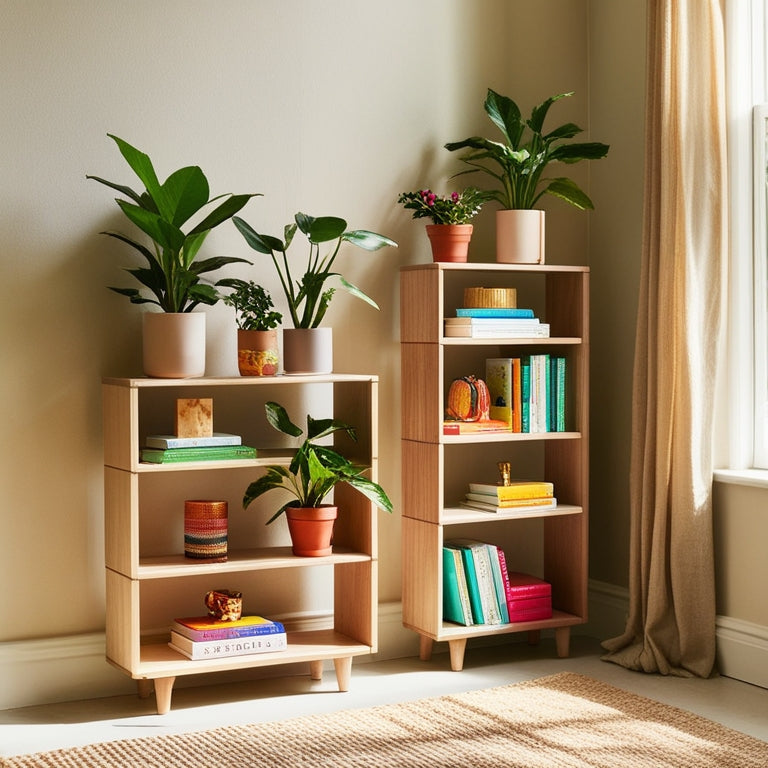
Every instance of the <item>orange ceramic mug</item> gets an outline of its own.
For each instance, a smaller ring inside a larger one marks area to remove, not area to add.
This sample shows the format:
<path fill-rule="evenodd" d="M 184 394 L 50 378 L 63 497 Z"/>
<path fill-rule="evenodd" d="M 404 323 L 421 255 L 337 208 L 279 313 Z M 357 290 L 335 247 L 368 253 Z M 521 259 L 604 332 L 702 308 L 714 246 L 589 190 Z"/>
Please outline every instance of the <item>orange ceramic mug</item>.
<path fill-rule="evenodd" d="M 205 597 L 205 602 L 209 615 L 221 621 L 235 621 L 241 618 L 242 612 L 242 593 L 237 591 L 223 590 L 212 590 L 207 593 Z"/>

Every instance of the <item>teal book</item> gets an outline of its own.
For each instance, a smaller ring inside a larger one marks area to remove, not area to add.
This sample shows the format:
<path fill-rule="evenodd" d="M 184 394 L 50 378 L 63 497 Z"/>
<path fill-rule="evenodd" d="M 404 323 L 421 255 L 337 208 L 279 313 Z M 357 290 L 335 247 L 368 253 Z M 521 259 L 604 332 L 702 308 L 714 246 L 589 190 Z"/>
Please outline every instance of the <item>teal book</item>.
<path fill-rule="evenodd" d="M 474 562 L 474 558 L 471 549 L 458 543 L 447 541 L 444 546 L 457 550 L 461 553 L 470 600 L 473 623 L 478 624 L 482 624 L 486 623 L 485 617 L 483 611 L 483 603 L 481 597 L 479 584 Z"/>
<path fill-rule="evenodd" d="M 214 446 L 160 449 L 146 448 L 142 449 L 140 453 L 140 461 L 158 464 L 218 460 L 252 459 L 257 457 L 257 449 L 247 446 L 241 445 L 237 446 Z"/>
<path fill-rule="evenodd" d="M 457 308 L 456 315 L 458 317 L 494 318 L 534 318 L 533 309 L 513 308 L 489 307 L 491 308 Z"/>
<path fill-rule="evenodd" d="M 461 553 L 457 550 L 447 547 L 443 547 L 443 620 L 466 626 L 472 626 L 473 620 Z"/>
<path fill-rule="evenodd" d="M 531 433 L 530 412 L 531 388 L 531 365 L 530 356 L 526 356 L 521 359 L 521 433 Z"/>

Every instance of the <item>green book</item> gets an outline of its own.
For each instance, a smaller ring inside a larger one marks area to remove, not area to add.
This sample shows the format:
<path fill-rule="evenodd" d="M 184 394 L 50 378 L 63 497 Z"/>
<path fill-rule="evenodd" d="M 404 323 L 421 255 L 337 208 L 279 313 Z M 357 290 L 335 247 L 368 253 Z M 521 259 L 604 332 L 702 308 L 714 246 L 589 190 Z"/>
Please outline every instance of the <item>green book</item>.
<path fill-rule="evenodd" d="M 172 463 L 217 460 L 252 459 L 257 457 L 256 448 L 241 445 L 237 446 L 218 446 L 196 447 L 161 449 L 145 448 L 140 451 L 140 461 L 154 463 Z"/>
<path fill-rule="evenodd" d="M 443 620 L 452 622 L 462 625 L 469 626 L 473 624 L 471 608 L 461 554 L 458 550 L 443 546 Z"/>
<path fill-rule="evenodd" d="M 444 546 L 460 551 L 464 568 L 467 585 L 470 597 L 472 616 L 474 624 L 482 624 L 486 623 L 477 575 L 474 563 L 474 557 L 470 548 L 459 543 L 447 541 Z"/>

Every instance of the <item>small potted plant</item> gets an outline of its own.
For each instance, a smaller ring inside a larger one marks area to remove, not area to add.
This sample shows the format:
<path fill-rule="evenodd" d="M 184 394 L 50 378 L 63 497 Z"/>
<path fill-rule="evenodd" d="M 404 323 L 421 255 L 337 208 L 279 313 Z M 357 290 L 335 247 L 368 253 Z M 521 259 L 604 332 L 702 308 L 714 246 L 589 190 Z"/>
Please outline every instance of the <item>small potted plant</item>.
<path fill-rule="evenodd" d="M 277 328 L 282 319 L 282 314 L 275 310 L 269 292 L 257 283 L 234 278 L 226 278 L 217 282 L 217 285 L 232 288 L 231 292 L 223 298 L 224 303 L 234 308 L 237 327 L 238 369 L 242 376 L 267 376 L 276 375 L 278 370 L 279 357 Z"/>
<path fill-rule="evenodd" d="M 440 196 L 428 189 L 399 194 L 398 201 L 405 209 L 412 210 L 412 219 L 427 218 L 432 219 L 432 224 L 426 226 L 426 232 L 430 240 L 434 261 L 467 261 L 469 244 L 474 227 L 470 222 L 480 211 L 483 205 L 489 198 L 489 194 L 471 187 L 461 192 L 453 192 L 447 196 Z"/>
<path fill-rule="evenodd" d="M 144 371 L 148 376 L 165 377 L 202 376 L 205 368 L 205 314 L 191 312 L 199 305 L 213 305 L 221 298 L 213 285 L 201 281 L 201 276 L 234 262 L 250 263 L 244 259 L 231 257 L 196 258 L 210 231 L 233 216 L 255 195 L 247 194 L 210 197 L 208 180 L 198 166 L 183 167 L 173 173 L 161 184 L 149 156 L 116 136 L 107 134 L 116 144 L 123 157 L 144 186 L 142 191 L 95 176 L 86 176 L 120 193 L 125 199 L 116 198 L 117 204 L 128 219 L 152 240 L 152 248 L 121 233 L 109 231 L 102 233 L 129 245 L 143 257 L 146 266 L 125 269 L 150 293 L 148 297 L 138 288 L 110 288 L 115 292 L 128 297 L 132 304 L 155 304 L 162 313 L 144 313 Z M 181 227 L 220 197 L 227 198 L 185 233 Z"/>
<path fill-rule="evenodd" d="M 357 439 L 354 427 L 334 419 L 315 420 L 308 414 L 306 436 L 296 452 L 289 466 L 273 465 L 265 467 L 265 474 L 248 486 L 244 494 L 243 505 L 245 510 L 256 499 L 269 491 L 280 489 L 289 493 L 292 498 L 280 506 L 266 523 L 270 524 L 285 512 L 293 544 L 293 554 L 304 556 L 322 556 L 330 554 L 333 524 L 337 515 L 337 507 L 323 503 L 328 494 L 340 483 L 345 483 L 354 488 L 381 509 L 388 512 L 392 511 L 392 503 L 381 486 L 364 475 L 367 468 L 352 463 L 333 448 L 316 442 L 336 432 L 343 431 L 353 439 Z M 267 402 L 265 406 L 267 419 L 274 428 L 286 435 L 296 438 L 304 434 L 301 428 L 292 423 L 284 407 L 276 402 Z"/>
<path fill-rule="evenodd" d="M 580 209 L 593 209 L 593 202 L 572 179 L 559 176 L 544 178 L 543 173 L 553 163 L 573 164 L 585 160 L 601 159 L 607 155 L 610 146 L 597 142 L 565 143 L 583 131 L 576 125 L 568 122 L 544 134 L 543 123 L 553 103 L 574 93 L 560 94 L 549 98 L 532 110 L 530 118 L 524 119 L 518 106 L 513 100 L 488 89 L 483 109 L 504 137 L 501 142 L 477 136 L 446 144 L 445 148 L 451 151 L 466 149 L 471 150 L 460 159 L 472 168 L 459 174 L 481 172 L 491 177 L 495 186 L 489 192 L 489 197 L 497 201 L 504 209 L 497 212 L 497 261 L 506 262 L 523 261 L 544 263 L 544 212 L 534 208 L 544 194 L 555 196 Z M 517 241 L 518 226 L 529 233 L 530 243 Z"/>
<path fill-rule="evenodd" d="M 283 239 L 258 233 L 242 219 L 235 215 L 233 222 L 251 248 L 260 253 L 271 256 L 287 300 L 293 328 L 283 330 L 284 373 L 328 373 L 332 371 L 332 329 L 319 327 L 327 310 L 335 289 L 325 285 L 332 277 L 338 277 L 340 287 L 378 309 L 378 305 L 362 291 L 332 269 L 342 244 L 349 243 L 367 251 L 375 251 L 385 246 L 397 247 L 396 243 L 385 236 L 366 230 L 347 230 L 347 221 L 337 217 L 314 217 L 301 213 L 296 213 L 293 224 L 285 226 Z M 307 261 L 299 278 L 293 276 L 287 252 L 298 230 L 307 238 L 308 252 Z M 323 255 L 320 248 L 329 243 L 330 251 Z"/>

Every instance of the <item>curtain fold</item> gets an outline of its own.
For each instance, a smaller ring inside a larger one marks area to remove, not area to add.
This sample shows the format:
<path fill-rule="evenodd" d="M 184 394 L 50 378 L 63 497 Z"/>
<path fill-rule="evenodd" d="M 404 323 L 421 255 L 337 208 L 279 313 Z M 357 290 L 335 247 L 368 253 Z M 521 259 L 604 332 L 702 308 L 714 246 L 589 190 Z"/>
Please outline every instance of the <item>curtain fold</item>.
<path fill-rule="evenodd" d="M 712 487 L 715 372 L 720 358 L 727 261 L 727 191 L 723 9 L 720 0 L 648 0 L 646 147 L 642 263 L 634 367 L 630 489 L 630 611 L 624 634 L 602 644 L 609 653 L 602 658 L 632 669 L 665 674 L 709 676 L 715 668 L 715 599 L 711 491 Z"/>

